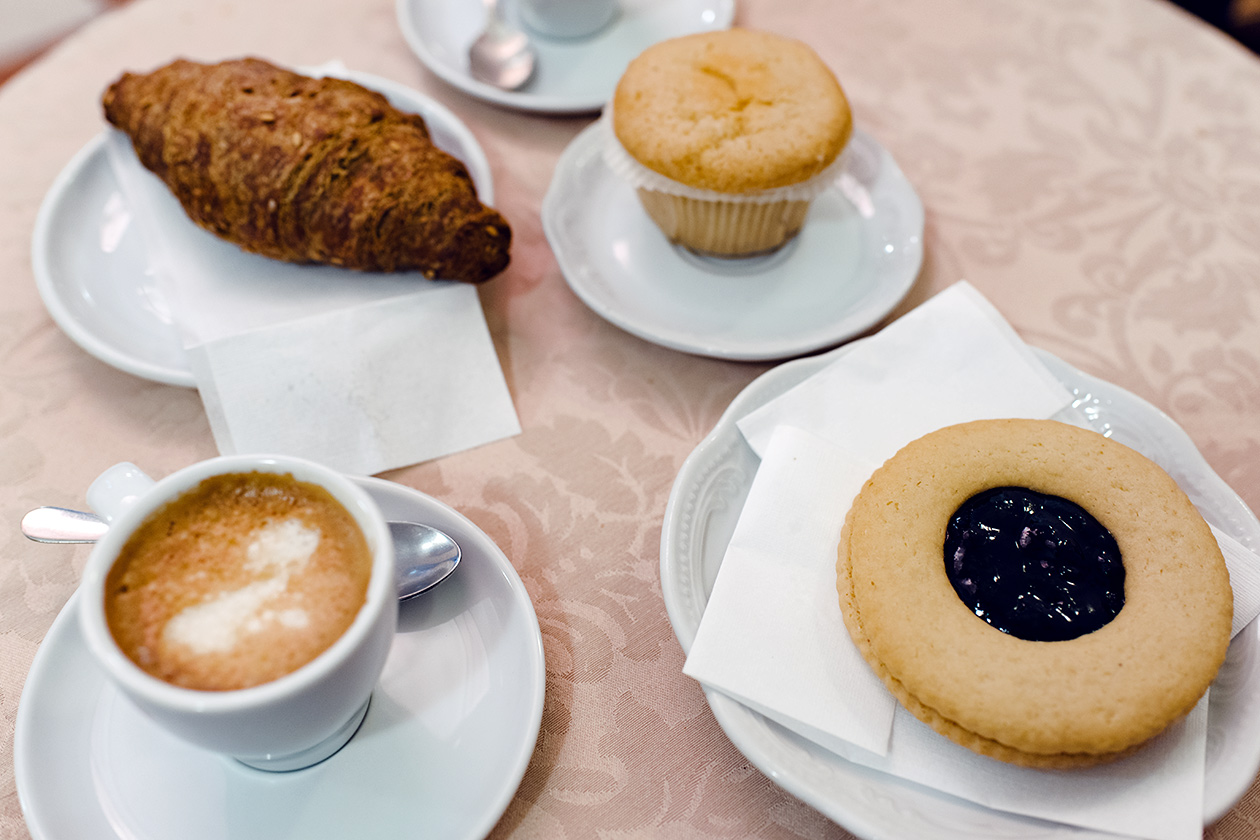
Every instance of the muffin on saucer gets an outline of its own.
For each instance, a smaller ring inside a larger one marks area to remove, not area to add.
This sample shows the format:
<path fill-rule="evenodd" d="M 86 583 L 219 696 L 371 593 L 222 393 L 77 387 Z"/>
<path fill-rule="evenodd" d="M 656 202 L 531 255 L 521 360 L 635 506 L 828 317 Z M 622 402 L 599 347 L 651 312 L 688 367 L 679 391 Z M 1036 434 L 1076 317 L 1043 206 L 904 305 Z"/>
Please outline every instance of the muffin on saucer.
<path fill-rule="evenodd" d="M 673 38 L 650 46 L 627 66 L 604 117 L 610 131 L 606 159 L 611 169 L 633 185 L 646 212 L 670 240 L 703 255 L 742 257 L 772 252 L 799 234 L 812 200 L 835 181 L 843 151 L 853 132 L 849 103 L 835 75 L 811 48 L 799 41 L 760 31 L 737 28 Z"/>

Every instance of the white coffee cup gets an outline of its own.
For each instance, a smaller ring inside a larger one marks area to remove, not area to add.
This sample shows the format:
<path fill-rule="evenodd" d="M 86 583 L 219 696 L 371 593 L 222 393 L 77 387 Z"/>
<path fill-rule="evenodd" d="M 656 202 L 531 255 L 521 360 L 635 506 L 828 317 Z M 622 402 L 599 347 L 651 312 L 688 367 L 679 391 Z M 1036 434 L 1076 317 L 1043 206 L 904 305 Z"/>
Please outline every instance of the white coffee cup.
<path fill-rule="evenodd" d="M 575 39 L 589 37 L 605 27 L 612 21 L 619 11 L 617 0 L 518 0 L 521 18 L 528 28 L 546 37 L 565 39 Z"/>
<path fill-rule="evenodd" d="M 86 501 L 111 527 L 96 545 L 86 564 L 79 593 L 79 619 L 87 647 L 113 684 L 151 719 L 182 739 L 263 770 L 286 771 L 306 767 L 328 758 L 352 738 L 366 714 L 371 694 L 383 669 L 397 626 L 397 598 L 394 585 L 394 549 L 387 523 L 370 496 L 342 474 L 309 461 L 283 456 L 227 456 L 199 462 L 155 482 L 133 464 L 120 464 L 104 472 L 89 488 Z M 129 659 L 112 637 L 105 615 L 105 587 L 107 575 L 128 538 L 150 514 L 213 475 L 250 472 L 291 473 L 297 480 L 322 486 L 349 512 L 363 532 L 372 555 L 372 567 L 366 597 L 351 625 L 331 646 L 297 670 L 257 686 L 229 691 L 205 691 L 180 687 L 150 675 Z"/>

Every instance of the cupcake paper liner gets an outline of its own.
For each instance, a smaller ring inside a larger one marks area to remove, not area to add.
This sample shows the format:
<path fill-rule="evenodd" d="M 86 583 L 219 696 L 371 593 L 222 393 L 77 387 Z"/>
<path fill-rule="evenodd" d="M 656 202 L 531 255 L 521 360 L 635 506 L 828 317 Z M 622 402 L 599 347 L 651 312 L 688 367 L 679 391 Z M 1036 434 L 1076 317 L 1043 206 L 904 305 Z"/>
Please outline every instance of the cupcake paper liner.
<path fill-rule="evenodd" d="M 804 223 L 810 204 L 808 200 L 785 200 L 770 202 L 699 201 L 684 197 L 640 189 L 638 195 L 646 213 L 669 239 L 700 254 L 723 257 L 746 257 L 772 252 L 783 245 L 799 232 Z"/>

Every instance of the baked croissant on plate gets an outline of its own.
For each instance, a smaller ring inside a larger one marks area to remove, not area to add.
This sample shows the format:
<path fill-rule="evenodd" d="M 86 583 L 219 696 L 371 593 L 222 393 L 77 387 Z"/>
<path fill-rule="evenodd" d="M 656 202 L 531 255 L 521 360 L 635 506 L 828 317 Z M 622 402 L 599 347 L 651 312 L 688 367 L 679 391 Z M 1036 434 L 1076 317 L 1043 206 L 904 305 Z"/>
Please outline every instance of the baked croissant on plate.
<path fill-rule="evenodd" d="M 480 282 L 500 272 L 509 263 L 510 226 L 498 212 L 481 204 L 465 164 L 434 146 L 422 117 L 397 110 L 382 95 L 343 79 L 306 77 L 252 57 L 209 65 L 179 60 L 145 75 L 126 73 L 103 94 L 106 119 L 129 136 L 141 163 L 164 181 L 196 224 L 250 252 L 288 262 L 329 264 L 367 271 L 421 271 L 426 277 Z"/>

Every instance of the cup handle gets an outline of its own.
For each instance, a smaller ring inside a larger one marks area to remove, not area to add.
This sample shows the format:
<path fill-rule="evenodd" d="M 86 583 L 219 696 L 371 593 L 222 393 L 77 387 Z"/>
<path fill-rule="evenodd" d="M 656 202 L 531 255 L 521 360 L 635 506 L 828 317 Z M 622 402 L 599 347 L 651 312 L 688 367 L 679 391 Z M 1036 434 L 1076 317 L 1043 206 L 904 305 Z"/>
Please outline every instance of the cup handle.
<path fill-rule="evenodd" d="M 89 507 L 110 524 L 127 509 L 156 482 L 131 462 L 124 462 L 112 466 L 97 477 L 87 489 L 86 498 Z"/>

